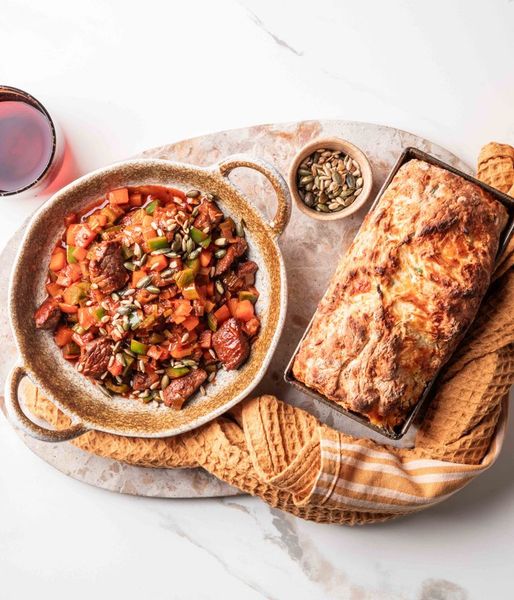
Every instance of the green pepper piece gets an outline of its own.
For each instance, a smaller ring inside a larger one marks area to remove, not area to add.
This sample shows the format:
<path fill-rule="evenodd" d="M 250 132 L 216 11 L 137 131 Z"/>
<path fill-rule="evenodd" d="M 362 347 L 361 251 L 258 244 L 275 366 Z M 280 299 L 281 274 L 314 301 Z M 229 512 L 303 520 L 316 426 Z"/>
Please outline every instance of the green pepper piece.
<path fill-rule="evenodd" d="M 70 245 L 68 245 L 66 249 L 67 261 L 70 264 L 77 263 L 77 260 L 74 255 L 75 247 Z"/>
<path fill-rule="evenodd" d="M 68 358 L 70 357 L 79 356 L 80 354 L 80 348 L 74 341 L 67 343 L 63 348 L 63 355 Z"/>
<path fill-rule="evenodd" d="M 93 315 L 94 313 L 95 318 L 99 321 L 105 316 L 105 309 L 101 306 L 100 306 L 95 309 Z"/>
<path fill-rule="evenodd" d="M 194 259 L 190 259 L 186 261 L 187 266 L 193 271 L 193 275 L 196 276 L 198 273 L 200 269 L 200 261 L 199 257 Z"/>
<path fill-rule="evenodd" d="M 165 336 L 157 333 L 152 333 L 150 336 L 150 340 L 149 340 L 151 344 L 158 344 L 162 342 L 166 339 Z"/>
<path fill-rule="evenodd" d="M 130 346 L 131 351 L 135 353 L 136 354 L 142 355 L 146 355 L 148 349 L 147 345 L 132 338 Z"/>
<path fill-rule="evenodd" d="M 207 323 L 212 332 L 216 332 L 218 327 L 217 319 L 216 318 L 213 313 L 208 313 L 207 318 Z"/>
<path fill-rule="evenodd" d="M 127 374 L 128 374 L 133 365 L 135 361 L 135 358 L 128 354 L 124 353 L 123 355 L 125 362 L 125 366 L 122 374 L 124 378 Z"/>
<path fill-rule="evenodd" d="M 248 300 L 254 304 L 255 304 L 258 298 L 259 297 L 255 294 L 249 291 L 243 291 L 239 292 L 238 297 L 239 301 Z"/>
<path fill-rule="evenodd" d="M 109 390 L 115 393 L 121 394 L 125 393 L 129 390 L 129 386 L 127 384 L 123 384 L 117 385 L 113 382 L 109 380 L 107 380 L 104 384 Z"/>
<path fill-rule="evenodd" d="M 200 246 L 201 246 L 205 249 L 207 249 L 211 243 L 211 237 L 209 234 L 204 240 L 200 242 Z"/>
<path fill-rule="evenodd" d="M 104 230 L 101 236 L 103 240 L 108 240 L 110 239 L 112 234 L 115 233 L 119 232 L 121 230 L 121 226 L 117 225 L 115 226 L 109 227 L 108 229 Z"/>
<path fill-rule="evenodd" d="M 188 268 L 178 272 L 175 276 L 175 280 L 178 286 L 181 290 L 190 285 L 194 282 L 194 271 L 190 268 Z"/>
<path fill-rule="evenodd" d="M 114 209 L 109 206 L 105 206 L 105 207 L 101 209 L 100 213 L 106 216 L 107 218 L 107 224 L 109 225 L 113 225 L 113 224 L 120 215 Z"/>
<path fill-rule="evenodd" d="M 192 240 L 197 244 L 201 244 L 208 236 L 208 234 L 200 230 L 193 226 L 189 229 L 189 234 Z"/>
<path fill-rule="evenodd" d="M 168 247 L 168 241 L 166 237 L 164 236 L 159 236 L 149 239 L 147 242 L 148 246 L 150 249 L 152 251 Z"/>
<path fill-rule="evenodd" d="M 146 213 L 152 216 L 155 210 L 159 205 L 159 201 L 158 200 L 154 200 L 148 204 L 145 208 Z"/>
<path fill-rule="evenodd" d="M 187 367 L 169 367 L 166 369 L 166 373 L 170 379 L 175 379 L 183 376 L 189 373 L 190 369 Z"/>

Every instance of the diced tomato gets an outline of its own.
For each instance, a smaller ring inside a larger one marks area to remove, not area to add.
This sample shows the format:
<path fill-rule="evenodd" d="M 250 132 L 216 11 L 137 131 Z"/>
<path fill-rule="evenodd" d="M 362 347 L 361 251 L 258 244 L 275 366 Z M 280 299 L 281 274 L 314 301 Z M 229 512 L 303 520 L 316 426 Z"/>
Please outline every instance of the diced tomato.
<path fill-rule="evenodd" d="M 57 329 L 54 335 L 55 343 L 60 347 L 64 346 L 72 340 L 73 333 L 74 333 L 72 329 L 62 325 L 57 328 Z"/>
<path fill-rule="evenodd" d="M 180 344 L 174 344 L 170 352 L 172 357 L 176 359 L 180 359 L 191 355 L 194 349 L 190 346 L 183 346 Z"/>
<path fill-rule="evenodd" d="M 62 312 L 69 314 L 73 314 L 77 313 L 78 309 L 77 305 L 73 305 L 65 303 L 59 303 L 59 307 Z"/>
<path fill-rule="evenodd" d="M 248 300 L 243 300 L 238 303 L 236 307 L 234 316 L 238 319 L 245 322 L 251 320 L 255 316 L 253 304 Z"/>
<path fill-rule="evenodd" d="M 75 247 L 73 254 L 74 258 L 79 262 L 85 260 L 85 259 L 87 255 L 87 251 L 85 248 L 79 247 Z"/>
<path fill-rule="evenodd" d="M 167 258 L 163 255 L 154 255 L 156 256 L 151 256 L 147 263 L 148 267 L 150 271 L 156 271 L 158 272 L 164 270 L 168 266 L 168 262 Z"/>
<path fill-rule="evenodd" d="M 211 348 L 212 344 L 212 332 L 209 330 L 205 330 L 200 334 L 199 341 L 200 347 L 207 349 Z"/>
<path fill-rule="evenodd" d="M 208 313 L 212 312 L 216 305 L 215 304 L 215 303 L 208 300 L 205 302 L 204 308 L 206 313 Z"/>
<path fill-rule="evenodd" d="M 71 264 L 73 265 L 69 265 L 65 268 L 69 271 L 69 273 L 72 283 L 79 280 L 82 276 L 82 270 L 78 264 Z"/>
<path fill-rule="evenodd" d="M 121 363 L 116 360 L 112 363 L 112 364 L 107 370 L 114 376 L 119 376 L 123 373 L 124 367 Z"/>
<path fill-rule="evenodd" d="M 182 324 L 187 330 L 191 332 L 192 331 L 198 326 L 199 322 L 199 321 L 198 317 L 194 316 L 188 316 Z"/>
<path fill-rule="evenodd" d="M 143 202 L 142 194 L 140 193 L 131 193 L 129 197 L 129 202 L 130 206 L 136 207 L 142 206 Z"/>
<path fill-rule="evenodd" d="M 56 281 L 57 284 L 62 286 L 67 287 L 73 283 L 81 278 L 82 274 L 81 268 L 79 264 L 73 263 L 75 264 L 68 264 L 64 269 L 60 271 L 59 275 Z"/>
<path fill-rule="evenodd" d="M 66 226 L 67 226 L 77 222 L 77 218 L 78 218 L 76 213 L 71 213 L 66 216 L 65 215 L 64 222 Z"/>
<path fill-rule="evenodd" d="M 60 270 L 65 267 L 66 263 L 66 251 L 62 248 L 56 248 L 52 254 L 50 261 L 50 265 L 49 266 L 50 270 L 55 272 Z"/>
<path fill-rule="evenodd" d="M 66 241 L 67 245 L 75 246 L 76 245 L 75 240 L 75 236 L 77 231 L 80 226 L 80 224 L 74 223 L 68 226 L 66 233 Z"/>
<path fill-rule="evenodd" d="M 169 193 L 175 197 L 177 197 L 184 201 L 187 199 L 186 194 L 180 190 L 173 188 L 169 188 Z"/>
<path fill-rule="evenodd" d="M 214 315 L 219 325 L 220 325 L 231 317 L 231 313 L 228 306 L 225 304 L 226 305 L 222 305 L 219 309 L 214 312 Z"/>
<path fill-rule="evenodd" d="M 150 302 L 156 298 L 156 295 L 150 292 L 145 289 L 138 289 L 135 295 L 135 299 L 138 301 L 143 305 L 144 305 Z"/>
<path fill-rule="evenodd" d="M 111 204 L 116 205 L 123 205 L 129 203 L 129 196 L 127 188 L 119 188 L 108 193 L 108 199 Z"/>
<path fill-rule="evenodd" d="M 243 324 L 243 330 L 251 337 L 255 335 L 258 331 L 260 327 L 260 322 L 258 318 L 254 317 L 249 320 Z"/>
<path fill-rule="evenodd" d="M 235 316 L 236 309 L 238 304 L 238 300 L 236 298 L 232 298 L 228 300 L 228 304 L 230 312 L 232 316 Z"/>
<path fill-rule="evenodd" d="M 173 303 L 174 312 L 176 316 L 182 316 L 186 317 L 190 315 L 192 308 L 191 302 L 188 300 L 184 300 L 180 299 L 178 300 L 174 300 Z"/>
<path fill-rule="evenodd" d="M 137 270 L 132 273 L 132 287 L 136 289 L 137 284 L 141 279 L 147 275 L 145 271 L 141 270 Z"/>
<path fill-rule="evenodd" d="M 55 297 L 62 296 L 63 292 L 63 288 L 56 283 L 55 282 L 51 282 L 46 285 L 46 287 L 47 291 L 50 296 Z"/>
<path fill-rule="evenodd" d="M 202 250 L 200 254 L 200 263 L 202 267 L 207 267 L 209 266 L 212 259 L 212 257 L 213 253 L 207 250 Z"/>
<path fill-rule="evenodd" d="M 87 330 L 92 326 L 96 324 L 96 318 L 88 307 L 78 308 L 78 322 L 83 328 Z"/>
<path fill-rule="evenodd" d="M 156 360 L 160 360 L 163 352 L 161 347 L 154 345 L 152 345 L 147 351 L 147 356 L 148 356 L 155 359 Z"/>
<path fill-rule="evenodd" d="M 78 225 L 74 235 L 75 240 L 75 244 L 70 244 L 76 246 L 80 248 L 87 248 L 92 242 L 96 237 L 97 233 L 90 228 L 86 223 Z"/>

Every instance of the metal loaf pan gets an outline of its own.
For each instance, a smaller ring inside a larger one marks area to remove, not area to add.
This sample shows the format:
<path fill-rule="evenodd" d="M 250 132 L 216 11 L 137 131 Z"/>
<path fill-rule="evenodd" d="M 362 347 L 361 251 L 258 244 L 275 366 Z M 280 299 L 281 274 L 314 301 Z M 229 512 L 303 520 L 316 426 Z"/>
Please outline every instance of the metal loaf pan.
<path fill-rule="evenodd" d="M 310 329 L 315 316 L 313 316 L 294 352 L 286 368 L 284 376 L 284 380 L 309 396 L 327 405 L 332 409 L 367 427 L 372 430 L 390 439 L 397 440 L 401 439 L 415 420 L 427 407 L 432 395 L 431 393 L 444 365 L 427 385 L 417 404 L 413 406 L 405 421 L 393 429 L 388 429 L 377 426 L 369 422 L 364 416 L 349 410 L 345 409 L 321 394 L 295 379 L 292 371 L 292 367 L 300 346 Z M 497 260 L 505 249 L 514 231 L 514 198 L 509 196 L 450 165 L 414 147 L 407 147 L 402 153 L 386 179 L 370 208 L 370 212 L 375 209 L 383 194 L 402 165 L 413 159 L 418 159 L 442 168 L 457 175 L 470 182 L 475 184 L 490 194 L 505 206 L 508 212 L 508 221 L 501 235 Z"/>

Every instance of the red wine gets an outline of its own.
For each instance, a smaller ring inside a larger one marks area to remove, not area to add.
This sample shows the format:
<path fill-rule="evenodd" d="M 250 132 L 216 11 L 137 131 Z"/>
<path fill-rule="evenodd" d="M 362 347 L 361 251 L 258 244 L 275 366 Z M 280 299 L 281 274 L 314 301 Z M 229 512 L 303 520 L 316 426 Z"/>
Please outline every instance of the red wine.
<path fill-rule="evenodd" d="M 35 107 L 23 101 L 7 100 L 0 102 L 0 192 L 13 192 L 31 185 L 44 173 L 52 157 L 53 143 L 53 132 L 49 121 L 46 115 Z"/>

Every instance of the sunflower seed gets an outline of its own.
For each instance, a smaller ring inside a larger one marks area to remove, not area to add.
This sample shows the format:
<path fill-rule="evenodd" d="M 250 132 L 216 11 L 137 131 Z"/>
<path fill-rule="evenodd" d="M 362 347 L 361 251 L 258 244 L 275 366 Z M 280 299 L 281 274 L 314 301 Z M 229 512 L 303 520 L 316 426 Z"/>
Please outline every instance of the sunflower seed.
<path fill-rule="evenodd" d="M 156 286 L 148 285 L 146 288 L 146 290 L 153 294 L 158 294 L 160 293 L 160 289 Z"/>
<path fill-rule="evenodd" d="M 214 240 L 214 244 L 221 247 L 225 246 L 227 242 L 226 238 L 222 237 L 221 237 Z"/>
<path fill-rule="evenodd" d="M 138 281 L 136 285 L 136 288 L 140 289 L 145 287 L 150 284 L 152 280 L 152 276 L 150 275 L 146 275 L 148 276 L 145 276 Z"/>
<path fill-rule="evenodd" d="M 241 219 L 239 223 L 236 224 L 236 232 L 239 237 L 245 237 L 245 224 L 246 226 L 244 219 Z"/>
<path fill-rule="evenodd" d="M 224 288 L 222 284 L 219 280 L 216 280 L 215 285 L 217 291 L 222 295 L 224 292 Z"/>
<path fill-rule="evenodd" d="M 162 390 L 166 389 L 170 382 L 170 379 L 168 375 L 163 375 L 160 382 L 160 386 Z"/>
<path fill-rule="evenodd" d="M 227 251 L 224 249 L 220 249 L 215 252 L 215 257 L 219 259 L 224 257 L 225 256 Z"/>
<path fill-rule="evenodd" d="M 186 192 L 186 196 L 189 198 L 196 198 L 200 195 L 200 191 L 195 189 L 193 189 Z"/>
<path fill-rule="evenodd" d="M 134 271 L 137 269 L 136 265 L 133 264 L 135 263 L 129 262 L 125 262 L 124 265 L 125 268 L 130 271 Z"/>
<path fill-rule="evenodd" d="M 192 260 L 198 257 L 202 250 L 202 248 L 200 247 L 196 249 L 189 253 L 188 258 Z"/>

